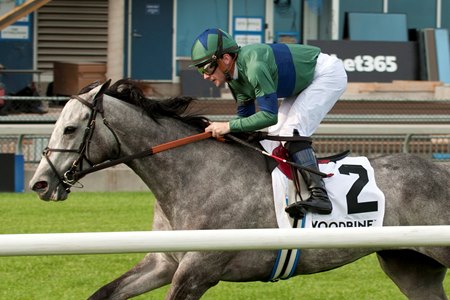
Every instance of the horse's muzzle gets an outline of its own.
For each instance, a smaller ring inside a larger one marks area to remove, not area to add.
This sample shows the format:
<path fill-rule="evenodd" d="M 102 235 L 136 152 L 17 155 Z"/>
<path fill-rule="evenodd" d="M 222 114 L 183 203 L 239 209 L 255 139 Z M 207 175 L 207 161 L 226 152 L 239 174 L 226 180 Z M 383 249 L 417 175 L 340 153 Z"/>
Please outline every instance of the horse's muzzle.
<path fill-rule="evenodd" d="M 37 193 L 40 199 L 46 201 L 59 201 L 66 200 L 69 192 L 71 191 L 65 188 L 61 188 L 61 184 L 53 191 L 50 190 L 48 182 L 41 180 L 43 181 L 38 181 L 35 183 L 30 187 L 33 191 Z"/>

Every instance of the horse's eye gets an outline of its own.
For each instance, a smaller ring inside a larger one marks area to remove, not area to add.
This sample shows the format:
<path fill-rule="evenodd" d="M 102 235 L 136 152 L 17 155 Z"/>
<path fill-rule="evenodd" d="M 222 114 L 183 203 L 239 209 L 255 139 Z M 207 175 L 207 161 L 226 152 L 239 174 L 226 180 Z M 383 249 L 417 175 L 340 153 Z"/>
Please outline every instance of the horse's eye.
<path fill-rule="evenodd" d="M 76 131 L 76 127 L 70 126 L 66 127 L 65 126 L 64 133 L 65 134 L 71 134 L 75 132 Z"/>

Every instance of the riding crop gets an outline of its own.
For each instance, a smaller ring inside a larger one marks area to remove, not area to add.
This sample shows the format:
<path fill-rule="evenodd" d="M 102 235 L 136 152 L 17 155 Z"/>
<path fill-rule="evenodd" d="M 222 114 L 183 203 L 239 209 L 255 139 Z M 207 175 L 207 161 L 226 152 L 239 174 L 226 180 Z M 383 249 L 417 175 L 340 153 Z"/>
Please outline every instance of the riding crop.
<path fill-rule="evenodd" d="M 242 145 L 257 151 L 264 155 L 272 158 L 279 162 L 285 163 L 290 165 L 296 168 L 310 172 L 320 176 L 324 178 L 333 176 L 333 173 L 331 173 L 327 174 L 298 164 L 279 157 L 269 153 L 255 146 L 236 137 L 230 134 L 226 134 L 225 137 L 226 138 L 236 142 Z"/>

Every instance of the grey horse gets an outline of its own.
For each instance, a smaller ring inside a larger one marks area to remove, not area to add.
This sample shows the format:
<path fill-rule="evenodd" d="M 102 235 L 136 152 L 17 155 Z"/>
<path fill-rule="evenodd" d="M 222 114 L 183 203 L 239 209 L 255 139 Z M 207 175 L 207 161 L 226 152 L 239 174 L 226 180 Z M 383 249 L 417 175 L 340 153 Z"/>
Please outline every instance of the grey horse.
<path fill-rule="evenodd" d="M 276 228 L 277 224 L 273 205 L 271 177 L 266 169 L 265 158 L 253 150 L 237 144 L 220 142 L 209 139 L 150 156 L 125 162 L 146 184 L 156 197 L 153 230 L 179 230 L 251 228 Z M 71 187 L 77 179 L 74 174 L 107 160 L 118 159 L 141 152 L 149 147 L 202 132 L 202 119 L 185 113 L 192 99 L 182 97 L 163 100 L 146 99 L 136 84 L 129 80 L 120 80 L 110 87 L 108 83 L 93 87 L 68 101 L 57 121 L 46 151 L 29 185 L 44 200 L 65 200 Z M 199 299 L 209 289 L 221 281 L 243 282 L 250 281 L 267 281 L 277 256 L 277 251 L 261 251 L 242 251 L 163 253 L 149 253 L 132 269 L 95 292 L 89 299 L 127 299 L 171 283 L 166 299 Z M 445 169 L 423 158 L 406 154 L 396 154 L 372 160 L 378 186 L 384 192 L 386 200 L 385 226 L 431 225 L 447 225 L 450 218 L 450 174 Z M 295 275 L 309 274 L 330 270 L 352 262 L 375 251 L 382 269 L 409 299 L 447 299 L 442 285 L 450 262 L 450 247 L 413 247 L 398 249 L 303 249 Z"/>

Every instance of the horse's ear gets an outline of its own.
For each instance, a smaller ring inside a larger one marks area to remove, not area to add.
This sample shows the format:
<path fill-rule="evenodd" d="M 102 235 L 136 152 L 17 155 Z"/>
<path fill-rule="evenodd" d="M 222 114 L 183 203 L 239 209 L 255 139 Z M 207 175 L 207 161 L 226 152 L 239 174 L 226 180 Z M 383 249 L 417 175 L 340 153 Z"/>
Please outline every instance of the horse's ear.
<path fill-rule="evenodd" d="M 94 99 L 99 97 L 104 94 L 105 91 L 107 90 L 111 83 L 111 79 L 108 80 L 104 83 L 103 83 L 101 87 L 96 94 L 94 98 Z"/>

